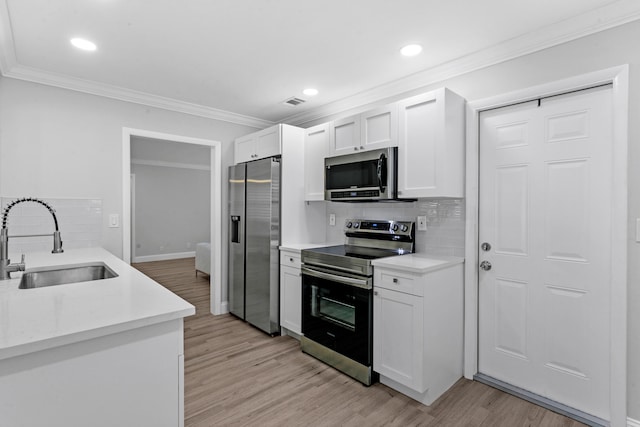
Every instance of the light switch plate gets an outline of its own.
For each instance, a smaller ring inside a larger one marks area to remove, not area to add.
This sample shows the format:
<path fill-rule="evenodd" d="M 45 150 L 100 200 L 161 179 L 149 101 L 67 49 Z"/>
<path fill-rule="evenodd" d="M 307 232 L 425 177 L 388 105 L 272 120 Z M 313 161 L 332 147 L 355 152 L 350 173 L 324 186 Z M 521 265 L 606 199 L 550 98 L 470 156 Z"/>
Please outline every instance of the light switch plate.
<path fill-rule="evenodd" d="M 417 216 L 417 227 L 418 231 L 427 231 L 427 217 L 425 216 Z"/>
<path fill-rule="evenodd" d="M 332 212 L 329 216 L 329 225 L 331 226 L 335 226 L 336 224 L 336 215 L 333 213 Z"/>
<path fill-rule="evenodd" d="M 119 215 L 117 214 L 110 214 L 109 217 L 109 227 L 111 228 L 115 228 L 119 227 Z"/>
<path fill-rule="evenodd" d="M 636 242 L 640 242 L 640 218 L 637 218 L 636 221 Z"/>

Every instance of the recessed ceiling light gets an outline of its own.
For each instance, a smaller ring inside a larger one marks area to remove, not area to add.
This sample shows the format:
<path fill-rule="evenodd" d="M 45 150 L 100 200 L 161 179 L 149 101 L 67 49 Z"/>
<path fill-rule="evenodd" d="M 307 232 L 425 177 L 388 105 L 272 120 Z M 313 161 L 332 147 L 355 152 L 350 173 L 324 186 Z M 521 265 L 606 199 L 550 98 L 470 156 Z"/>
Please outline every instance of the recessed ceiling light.
<path fill-rule="evenodd" d="M 72 45 L 79 49 L 87 51 L 94 51 L 98 48 L 97 47 L 94 43 L 88 40 L 80 38 L 72 38 L 70 41 Z"/>
<path fill-rule="evenodd" d="M 319 92 L 317 89 L 313 88 L 308 88 L 304 90 L 303 89 L 303 94 L 309 96 L 314 96 L 318 94 Z"/>
<path fill-rule="evenodd" d="M 422 52 L 422 46 L 418 44 L 409 44 L 411 45 L 404 46 L 400 51 L 402 55 L 407 56 L 415 56 Z"/>

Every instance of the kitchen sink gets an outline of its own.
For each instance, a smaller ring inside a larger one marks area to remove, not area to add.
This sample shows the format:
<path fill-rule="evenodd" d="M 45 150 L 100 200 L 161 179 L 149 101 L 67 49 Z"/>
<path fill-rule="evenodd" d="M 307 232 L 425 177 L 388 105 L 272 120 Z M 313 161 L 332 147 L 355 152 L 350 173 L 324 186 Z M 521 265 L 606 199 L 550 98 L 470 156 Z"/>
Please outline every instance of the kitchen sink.
<path fill-rule="evenodd" d="M 90 263 L 64 265 L 53 267 L 46 267 L 29 269 L 23 273 L 19 286 L 20 289 L 27 289 L 58 285 L 81 282 L 106 279 L 118 277 L 116 273 L 103 262 L 94 262 Z"/>

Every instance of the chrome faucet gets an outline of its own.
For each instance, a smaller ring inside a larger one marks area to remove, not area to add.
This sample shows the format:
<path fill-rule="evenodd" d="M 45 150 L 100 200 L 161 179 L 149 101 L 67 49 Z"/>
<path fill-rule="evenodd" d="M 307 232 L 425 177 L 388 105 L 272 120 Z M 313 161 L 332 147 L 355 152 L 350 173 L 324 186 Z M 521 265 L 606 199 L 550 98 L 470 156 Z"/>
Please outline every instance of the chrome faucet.
<path fill-rule="evenodd" d="M 42 236 L 50 236 L 50 234 L 42 234 L 20 235 L 9 236 L 7 224 L 8 216 L 11 209 L 17 204 L 25 202 L 33 202 L 38 203 L 46 207 L 53 217 L 55 229 L 53 233 L 53 248 L 52 253 L 63 253 L 62 243 L 55 211 L 50 205 L 43 201 L 35 198 L 22 198 L 11 202 L 4 210 L 2 218 L 2 228 L 0 231 L 0 280 L 6 280 L 11 278 L 10 272 L 25 271 L 25 257 L 22 253 L 22 258 L 20 263 L 10 263 L 8 256 L 8 238 Z"/>

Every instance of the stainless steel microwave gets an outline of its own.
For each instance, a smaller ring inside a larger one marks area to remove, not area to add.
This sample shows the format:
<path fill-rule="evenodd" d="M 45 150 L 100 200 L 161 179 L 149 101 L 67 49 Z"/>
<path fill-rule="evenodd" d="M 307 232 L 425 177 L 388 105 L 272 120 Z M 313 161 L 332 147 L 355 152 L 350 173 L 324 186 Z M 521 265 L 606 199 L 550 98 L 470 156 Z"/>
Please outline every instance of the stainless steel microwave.
<path fill-rule="evenodd" d="M 393 200 L 397 199 L 397 147 L 386 148 L 332 157 L 325 158 L 325 200 L 350 202 L 359 201 L 374 201 Z"/>

